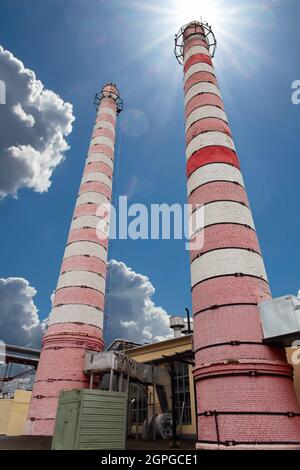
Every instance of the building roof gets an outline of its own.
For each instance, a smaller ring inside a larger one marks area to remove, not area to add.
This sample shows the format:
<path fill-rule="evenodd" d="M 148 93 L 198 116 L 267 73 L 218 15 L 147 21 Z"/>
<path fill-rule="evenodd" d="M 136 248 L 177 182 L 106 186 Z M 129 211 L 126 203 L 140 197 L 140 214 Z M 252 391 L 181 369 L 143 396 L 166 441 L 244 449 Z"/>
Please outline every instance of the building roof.
<path fill-rule="evenodd" d="M 161 341 L 147 344 L 139 346 L 126 350 L 126 354 L 138 361 L 145 362 L 151 362 L 164 359 L 164 360 L 168 357 L 175 357 L 177 353 L 183 353 L 190 352 L 192 355 L 192 340 L 193 334 L 185 335 L 184 336 L 176 337 Z"/>

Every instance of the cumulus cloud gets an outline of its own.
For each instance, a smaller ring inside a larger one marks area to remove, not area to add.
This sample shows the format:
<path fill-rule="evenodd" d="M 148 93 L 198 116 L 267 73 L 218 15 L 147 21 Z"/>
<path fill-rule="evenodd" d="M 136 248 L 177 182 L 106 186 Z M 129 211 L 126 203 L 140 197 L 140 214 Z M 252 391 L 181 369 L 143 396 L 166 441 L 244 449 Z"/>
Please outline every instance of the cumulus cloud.
<path fill-rule="evenodd" d="M 16 196 L 20 188 L 26 187 L 38 192 L 46 192 L 51 184 L 52 173 L 62 160 L 65 151 L 69 148 L 65 138 L 72 130 L 72 124 L 74 120 L 72 104 L 63 101 L 55 92 L 45 89 L 41 81 L 37 80 L 34 72 L 24 67 L 24 64 L 11 53 L 0 46 L 0 80 L 6 84 L 6 104 L 0 104 L 0 198 L 10 195 Z"/>
<path fill-rule="evenodd" d="M 40 347 L 41 339 L 45 327 L 45 323 L 39 319 L 37 307 L 35 305 L 33 299 L 36 294 L 36 290 L 30 286 L 29 282 L 23 278 L 12 277 L 8 278 L 0 278 L 0 307 L 1 311 L 0 320 L 0 339 L 6 343 L 32 347 Z"/>
<path fill-rule="evenodd" d="M 156 306 L 152 299 L 155 289 L 150 281 L 146 276 L 137 273 L 123 263 L 112 259 L 109 264 L 109 290 L 107 294 L 106 307 L 107 318 L 106 323 L 106 342 L 108 343 L 116 338 L 122 338 L 141 343 L 159 341 L 173 336 L 169 326 L 169 316 L 165 310 L 160 306 Z"/>
<path fill-rule="evenodd" d="M 172 332 L 169 327 L 169 316 L 164 309 L 153 302 L 152 297 L 155 292 L 153 285 L 147 277 L 134 271 L 121 262 L 112 259 L 109 263 L 109 282 L 107 296 L 107 320 L 105 324 L 105 338 L 107 344 L 116 338 L 122 338 L 141 343 L 158 341 L 172 337 Z M 42 321 L 39 317 L 37 308 L 34 302 L 36 291 L 25 278 L 10 277 L 10 278 L 0 278 L 0 339 L 6 343 L 39 348 L 41 344 L 41 338 L 47 327 L 48 318 Z"/>

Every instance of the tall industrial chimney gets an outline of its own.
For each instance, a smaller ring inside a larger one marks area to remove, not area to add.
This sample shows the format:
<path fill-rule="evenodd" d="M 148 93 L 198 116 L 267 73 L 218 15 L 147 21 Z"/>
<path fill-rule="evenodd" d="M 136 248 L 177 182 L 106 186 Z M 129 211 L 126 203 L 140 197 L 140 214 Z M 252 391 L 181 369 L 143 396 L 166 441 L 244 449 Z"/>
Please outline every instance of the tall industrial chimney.
<path fill-rule="evenodd" d="M 268 281 L 236 152 L 212 61 L 216 41 L 211 29 L 206 23 L 194 21 L 181 28 L 175 39 L 175 54 L 180 63 L 184 65 L 187 178 L 188 200 L 193 207 L 204 204 L 204 244 L 201 248 L 191 249 L 191 269 L 195 362 L 194 375 L 196 386 L 198 421 L 198 437 L 197 448 L 206 449 L 226 448 L 232 446 L 237 449 L 266 448 L 298 448 L 300 444 L 300 417 L 293 384 L 293 370 L 287 363 L 284 348 L 270 347 L 262 343 L 263 336 L 257 304 L 271 296 Z"/>
<path fill-rule="evenodd" d="M 99 212 L 99 206 L 110 202 L 112 195 L 112 184 L 114 160 L 114 146 L 117 114 L 123 108 L 116 85 L 108 83 L 96 96 L 95 100 L 98 110 L 95 124 L 68 238 L 47 331 L 42 341 L 42 350 L 31 400 L 26 432 L 30 435 L 52 435 L 53 431 L 59 394 L 61 390 L 84 388 L 89 387 L 89 379 L 83 373 L 83 362 L 86 349 L 101 351 L 104 345 L 103 338 L 103 315 L 105 299 L 105 284 L 107 264 L 107 252 L 108 240 L 105 234 L 96 231 L 98 224 L 105 215 L 103 210 Z"/>

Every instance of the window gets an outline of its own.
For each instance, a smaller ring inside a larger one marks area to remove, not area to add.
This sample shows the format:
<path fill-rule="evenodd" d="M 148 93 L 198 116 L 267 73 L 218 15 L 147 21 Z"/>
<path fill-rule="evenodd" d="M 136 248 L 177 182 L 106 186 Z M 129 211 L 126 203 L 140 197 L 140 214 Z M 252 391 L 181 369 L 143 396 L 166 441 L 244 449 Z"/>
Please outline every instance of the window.
<path fill-rule="evenodd" d="M 191 408 L 190 397 L 189 374 L 189 368 L 188 364 L 184 363 L 177 362 L 174 364 L 175 380 L 175 389 L 176 405 L 177 423 L 181 423 L 180 422 L 182 416 L 182 424 L 191 424 Z"/>
<path fill-rule="evenodd" d="M 131 424 L 143 424 L 147 416 L 147 387 L 139 386 L 131 382 L 129 392 L 131 412 Z"/>

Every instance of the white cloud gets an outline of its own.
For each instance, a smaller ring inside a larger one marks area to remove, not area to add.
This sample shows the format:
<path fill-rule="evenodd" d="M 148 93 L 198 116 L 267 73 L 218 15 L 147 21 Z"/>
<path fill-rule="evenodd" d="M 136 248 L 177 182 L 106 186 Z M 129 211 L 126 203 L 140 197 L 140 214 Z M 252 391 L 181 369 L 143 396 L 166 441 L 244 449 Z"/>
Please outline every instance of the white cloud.
<path fill-rule="evenodd" d="M 46 324 L 39 319 L 37 308 L 34 303 L 33 298 L 36 294 L 36 290 L 30 286 L 29 282 L 23 278 L 12 277 L 8 278 L 0 278 L 0 339 L 6 343 L 32 347 L 40 347 L 41 338 Z"/>
<path fill-rule="evenodd" d="M 105 337 L 107 344 L 116 338 L 122 338 L 142 343 L 147 342 L 159 341 L 173 336 L 172 332 L 169 327 L 169 316 L 163 308 L 156 305 L 151 299 L 155 292 L 154 288 L 148 277 L 137 273 L 123 263 L 115 260 L 109 261 L 109 291 L 107 295 L 107 301 L 106 312 L 107 316 Z"/>
<path fill-rule="evenodd" d="M 172 332 L 169 327 L 169 316 L 163 308 L 155 305 L 151 298 L 154 294 L 155 290 L 149 279 L 145 276 L 137 273 L 123 263 L 113 260 L 109 264 L 109 291 L 107 295 L 107 311 L 108 319 L 105 323 L 105 338 L 107 344 L 117 337 L 141 343 L 159 341 L 173 336 Z M 0 339 L 6 343 L 32 347 L 40 347 L 41 337 L 47 326 L 48 317 L 42 321 L 39 317 L 37 308 L 34 302 L 36 291 L 25 278 L 10 277 L 10 278 L 0 278 Z"/>
<path fill-rule="evenodd" d="M 123 321 L 121 320 L 120 322 L 122 327 L 127 328 L 136 328 L 136 330 L 138 326 L 136 322 L 134 321 Z"/>
<path fill-rule="evenodd" d="M 63 154 L 69 148 L 65 138 L 72 130 L 72 123 L 74 119 L 72 105 L 64 101 L 52 91 L 45 89 L 41 81 L 37 80 L 34 72 L 24 67 L 24 64 L 11 53 L 0 46 L 0 79 L 6 84 L 6 104 L 0 104 L 0 198 L 10 195 L 16 196 L 20 188 L 26 187 L 38 192 L 46 192 L 50 186 L 52 174 L 55 169 L 63 159 Z"/>
<path fill-rule="evenodd" d="M 18 104 L 12 107 L 13 112 L 18 116 L 20 120 L 24 122 L 28 127 L 33 127 L 35 123 L 35 121 L 34 117 L 30 114 L 26 114 L 20 103 L 18 103 Z"/>

